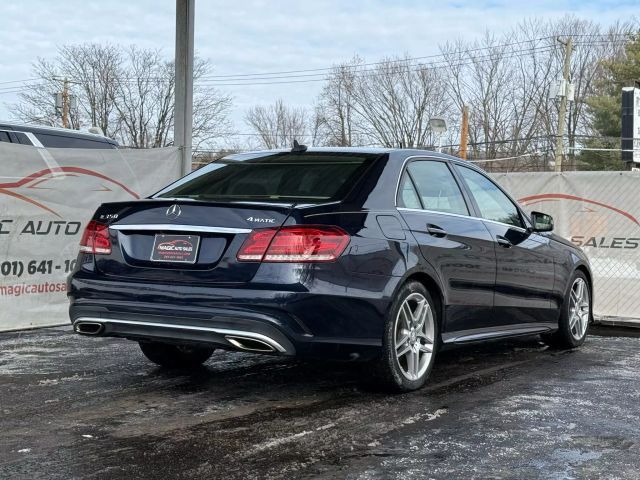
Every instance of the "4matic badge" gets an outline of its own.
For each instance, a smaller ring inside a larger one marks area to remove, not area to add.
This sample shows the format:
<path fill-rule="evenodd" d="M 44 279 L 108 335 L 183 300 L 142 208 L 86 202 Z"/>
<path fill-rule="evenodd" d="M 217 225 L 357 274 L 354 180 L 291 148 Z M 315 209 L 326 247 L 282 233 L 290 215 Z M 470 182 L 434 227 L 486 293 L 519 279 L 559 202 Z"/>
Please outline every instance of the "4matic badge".
<path fill-rule="evenodd" d="M 253 217 L 249 216 L 246 220 L 250 222 L 259 223 L 267 223 L 271 224 L 275 223 L 275 219 L 271 218 L 263 218 Z"/>

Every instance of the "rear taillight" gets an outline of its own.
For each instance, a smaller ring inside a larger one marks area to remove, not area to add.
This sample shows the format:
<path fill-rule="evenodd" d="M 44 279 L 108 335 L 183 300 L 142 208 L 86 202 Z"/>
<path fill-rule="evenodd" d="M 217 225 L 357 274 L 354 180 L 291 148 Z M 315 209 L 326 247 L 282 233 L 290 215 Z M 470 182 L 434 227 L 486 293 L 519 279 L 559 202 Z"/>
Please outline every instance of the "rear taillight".
<path fill-rule="evenodd" d="M 252 231 L 241 247 L 237 255 L 238 261 L 287 262 L 327 262 L 336 260 L 344 251 L 350 240 L 349 235 L 339 227 L 331 226 L 317 226 L 291 226 L 278 229 L 261 229 Z"/>
<path fill-rule="evenodd" d="M 241 261 L 262 261 L 263 257 L 278 229 L 276 228 L 266 228 L 268 229 L 253 230 L 244 242 L 237 255 L 237 259 Z"/>
<path fill-rule="evenodd" d="M 111 254 L 111 243 L 109 235 L 109 230 L 108 226 L 92 220 L 88 224 L 82 236 L 80 243 L 80 251 L 84 253 L 101 254 Z"/>

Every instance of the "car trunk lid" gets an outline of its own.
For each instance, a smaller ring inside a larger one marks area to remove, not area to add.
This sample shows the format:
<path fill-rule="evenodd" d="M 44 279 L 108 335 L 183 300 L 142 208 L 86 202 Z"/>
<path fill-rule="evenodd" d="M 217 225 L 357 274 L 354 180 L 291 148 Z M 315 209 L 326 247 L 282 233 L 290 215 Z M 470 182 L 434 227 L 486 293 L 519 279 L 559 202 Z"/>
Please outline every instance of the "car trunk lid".
<path fill-rule="evenodd" d="M 247 202 L 210 202 L 163 199 L 124 203 L 104 204 L 93 217 L 98 222 L 107 220 L 112 247 L 109 255 L 96 255 L 96 269 L 106 275 L 151 281 L 155 280 L 164 282 L 241 283 L 250 281 L 260 264 L 236 262 L 236 253 L 249 233 L 255 228 L 278 227 L 284 223 L 294 204 Z"/>

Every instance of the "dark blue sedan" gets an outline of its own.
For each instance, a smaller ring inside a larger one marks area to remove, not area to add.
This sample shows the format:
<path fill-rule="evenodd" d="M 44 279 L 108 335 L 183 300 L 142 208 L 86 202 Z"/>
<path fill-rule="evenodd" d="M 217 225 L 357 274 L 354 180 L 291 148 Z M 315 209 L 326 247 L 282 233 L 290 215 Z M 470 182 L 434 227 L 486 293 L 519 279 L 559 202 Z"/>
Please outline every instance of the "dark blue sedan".
<path fill-rule="evenodd" d="M 580 249 L 552 233 L 553 218 L 536 211 L 529 215 L 479 168 L 457 158 L 428 151 L 391 149 L 297 148 L 290 150 L 232 155 L 193 172 L 145 200 L 104 204 L 96 211 L 83 236 L 77 269 L 69 277 L 70 318 L 77 334 L 122 337 L 138 341 L 145 356 L 164 367 L 191 367 L 205 362 L 216 348 L 268 354 L 341 358 L 371 362 L 371 371 L 380 385 L 403 391 L 419 388 L 426 382 L 440 346 L 537 333 L 547 342 L 561 348 L 577 347 L 584 341 L 592 315 L 592 277 L 587 259 Z"/>

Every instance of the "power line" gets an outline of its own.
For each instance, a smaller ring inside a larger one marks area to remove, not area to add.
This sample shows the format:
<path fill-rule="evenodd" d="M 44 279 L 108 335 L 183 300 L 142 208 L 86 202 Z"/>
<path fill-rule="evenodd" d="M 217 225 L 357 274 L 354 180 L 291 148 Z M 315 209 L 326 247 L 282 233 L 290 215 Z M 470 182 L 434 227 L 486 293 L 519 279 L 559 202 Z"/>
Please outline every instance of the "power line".
<path fill-rule="evenodd" d="M 431 71 L 474 65 L 489 62 L 496 58 L 499 54 L 490 54 L 485 56 L 467 60 L 456 63 L 444 63 L 440 65 L 427 64 L 411 65 L 407 65 L 399 67 L 394 71 L 398 73 L 424 70 Z M 263 85 L 307 83 L 326 81 L 329 76 L 325 75 L 320 78 L 316 78 L 299 80 L 290 80 L 255 82 L 226 83 L 210 82 L 197 82 L 197 85 L 222 87 L 227 86 L 240 86 Z M 370 69 L 358 70 L 356 66 L 353 72 L 353 76 L 362 78 L 378 76 L 385 73 L 375 69 Z M 529 49 L 517 55 L 512 55 L 503 58 L 520 58 L 534 52 L 538 53 L 551 51 L 555 47 L 543 47 L 533 50 Z"/>
<path fill-rule="evenodd" d="M 37 87 L 42 87 L 48 85 L 44 83 L 40 83 L 38 84 L 33 84 L 25 85 L 18 87 L 11 87 L 9 88 L 5 87 L 5 89 L 0 89 L 0 94 L 11 94 L 20 93 L 29 90 L 31 90 Z"/>
<path fill-rule="evenodd" d="M 445 54 L 426 57 L 411 57 L 364 64 L 344 65 L 345 69 L 351 70 L 354 76 L 363 77 L 370 71 L 374 77 L 380 73 L 376 68 L 367 69 L 362 67 L 368 65 L 388 65 L 392 67 L 396 64 L 404 65 L 399 68 L 411 71 L 416 71 L 424 69 L 435 70 L 472 65 L 492 61 L 497 58 L 516 58 L 525 57 L 534 53 L 545 53 L 557 49 L 556 45 L 550 44 L 508 52 L 496 51 L 491 51 L 480 56 L 463 60 L 456 63 L 450 63 Z M 217 80 L 207 76 L 199 78 L 195 83 L 201 86 L 241 86 L 310 83 L 326 81 L 334 70 L 324 71 L 327 69 L 310 69 L 290 72 L 323 71 L 319 73 L 304 73 L 292 75 L 268 76 L 259 77 L 255 76 L 249 77 L 247 75 L 259 75 L 257 74 L 246 74 L 247 78 L 243 78 L 242 75 L 232 76 L 219 76 Z M 475 51 L 493 49 L 498 49 L 505 46 L 526 43 L 524 42 L 515 42 L 511 44 L 498 45 L 476 49 L 451 52 L 450 55 L 458 55 Z M 410 64 L 417 59 L 431 58 L 442 57 L 441 60 L 429 63 Z M 131 84 L 139 80 L 130 76 L 123 79 Z M 583 42 L 579 44 L 593 46 L 595 43 Z M 538 41 L 541 39 L 534 39 L 526 42 Z M 605 44 L 616 44 L 613 41 Z M 275 75 L 275 71 L 273 74 L 261 74 L 264 75 Z"/>
<path fill-rule="evenodd" d="M 512 46 L 521 45 L 555 39 L 554 34 L 520 41 L 486 46 L 423 56 L 411 57 L 364 63 L 355 66 L 359 68 L 387 64 L 411 62 L 429 59 L 443 59 L 434 63 L 442 63 L 448 55 L 461 55 L 486 50 L 494 50 Z M 310 73 L 314 76 L 322 75 L 321 71 L 329 73 L 342 65 L 337 65 L 326 67 L 310 69 L 289 70 L 270 72 L 261 72 L 202 76 L 200 80 L 210 80 L 214 82 L 230 82 L 245 78 L 252 80 L 261 79 L 256 77 L 264 77 L 278 79 L 283 75 L 287 78 L 301 77 L 307 75 L 296 75 Z M 623 40 L 615 40 L 615 38 L 632 39 L 634 35 L 626 33 L 606 33 L 604 34 L 580 34 L 570 35 L 573 37 L 601 39 L 588 42 L 577 42 L 576 45 L 584 45 L 591 46 L 601 44 L 610 44 L 614 43 L 623 44 L 627 42 Z M 24 83 L 40 79 L 38 76 L 26 79 L 3 81 L 0 85 L 5 85 L 17 83 Z M 140 77 L 122 77 L 126 80 L 138 80 Z M 165 79 L 170 77 L 144 77 L 148 79 Z M 543 49 L 551 45 L 543 45 Z M 14 87 L 5 87 L 6 90 Z M 490 52 L 490 56 L 496 52 Z M 531 49 L 519 50 L 526 51 Z"/>
<path fill-rule="evenodd" d="M 547 40 L 555 39 L 555 35 L 550 35 L 521 41 L 475 48 L 473 49 L 459 50 L 452 52 L 415 57 L 411 57 L 404 59 L 392 60 L 398 62 L 418 60 L 443 57 L 449 54 L 456 54 L 469 53 L 483 50 L 487 50 L 536 42 Z M 248 77 L 272 75 L 293 74 L 323 71 L 328 71 L 330 72 L 336 68 L 335 64 L 334 66 L 314 69 L 294 70 L 274 72 L 268 72 L 227 75 L 213 75 L 202 77 L 212 79 L 236 77 Z M 607 38 L 610 36 L 630 36 L 627 34 L 594 34 L 588 35 L 574 35 L 582 37 L 603 37 Z M 360 64 L 362 66 L 372 66 L 386 63 L 387 62 L 375 62 Z"/>
<path fill-rule="evenodd" d="M 478 64 L 491 61 L 497 58 L 517 58 L 524 57 L 533 53 L 540 53 L 552 51 L 557 47 L 550 45 L 547 46 L 518 50 L 505 54 L 502 52 L 493 52 L 477 57 L 461 61 L 457 63 L 452 63 L 448 60 L 441 60 L 437 62 L 429 64 L 410 64 L 411 60 L 405 59 L 399 59 L 391 62 L 391 68 L 396 68 L 395 72 L 429 70 L 437 70 Z M 248 79 L 239 83 L 227 82 L 221 80 L 215 81 L 205 81 L 197 80 L 194 84 L 202 86 L 239 86 L 306 83 L 326 81 L 330 75 L 323 73 L 318 74 L 298 75 L 276 77 L 264 77 L 264 82 L 254 82 L 257 78 Z M 375 76 L 383 73 L 376 69 L 361 69 L 359 65 L 355 65 L 350 67 L 354 76 L 359 77 Z M 320 78 L 308 78 L 301 80 L 289 80 L 269 81 L 280 78 L 284 79 L 291 78 L 308 77 L 308 76 Z M 406 63 L 398 67 L 392 66 L 400 62 Z M 132 79 L 127 83 L 135 83 L 137 80 Z M 383 65 L 388 62 L 381 62 Z"/>
<path fill-rule="evenodd" d="M 336 64 L 332 66 L 320 68 L 274 72 L 252 73 L 229 75 L 213 75 L 202 77 L 214 79 L 218 78 L 243 77 L 248 77 L 272 75 L 293 74 L 324 71 L 331 72 L 336 68 Z M 550 38 L 552 37 L 539 37 L 518 42 L 514 42 L 492 46 L 480 47 L 474 49 L 460 50 L 450 53 L 454 54 L 467 53 L 495 48 L 500 48 L 534 42 Z M 389 63 L 411 61 L 444 57 L 448 54 L 441 53 L 424 56 L 412 57 L 387 61 L 382 61 L 359 64 L 358 66 L 374 66 Z"/>
<path fill-rule="evenodd" d="M 378 69 L 365 67 L 385 65 L 405 65 L 401 68 L 418 70 L 424 68 L 435 70 L 446 68 L 461 67 L 493 60 L 498 57 L 509 58 L 517 58 L 536 53 L 545 53 L 557 48 L 552 44 L 538 46 L 505 52 L 499 50 L 508 47 L 529 44 L 555 38 L 551 36 L 545 36 L 521 41 L 462 50 L 424 56 L 403 58 L 352 65 L 343 65 L 347 69 L 352 69 L 355 76 L 363 76 L 368 73 L 377 73 Z M 196 81 L 196 85 L 207 86 L 240 86 L 305 83 L 324 81 L 340 65 L 324 68 L 241 74 L 204 76 Z M 0 93 L 6 93 L 10 94 L 42 85 L 25 83 L 19 86 L 0 87 Z M 466 59 L 457 63 L 451 63 L 448 57 L 465 55 L 480 51 L 487 51 L 478 57 Z M 577 45 L 590 46 L 601 44 L 613 44 L 621 42 L 612 39 L 588 42 L 581 42 Z M 141 77 L 122 77 L 121 81 L 130 83 L 139 81 Z M 599 34 L 595 35 L 578 35 L 582 37 L 600 37 L 611 38 L 611 35 Z M 414 62 L 428 59 L 439 59 L 432 62 L 409 65 Z M 168 77 L 143 77 L 147 80 L 168 80 Z M 16 80 L 0 83 L 4 84 L 21 82 Z M 617 36 L 628 36 L 623 33 Z M 35 78 L 26 81 L 39 79 Z"/>
<path fill-rule="evenodd" d="M 30 81 L 35 80 L 39 80 L 39 77 L 35 77 L 31 78 L 18 80 L 4 81 L 0 82 L 0 85 L 5 84 L 17 83 L 21 83 Z"/>

